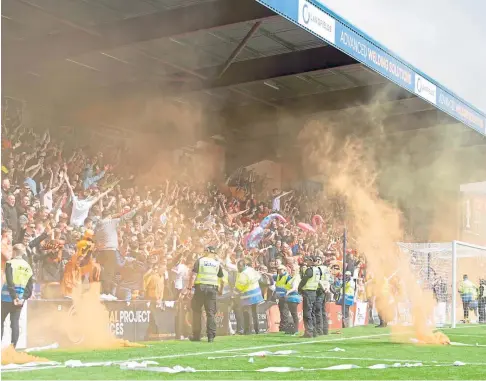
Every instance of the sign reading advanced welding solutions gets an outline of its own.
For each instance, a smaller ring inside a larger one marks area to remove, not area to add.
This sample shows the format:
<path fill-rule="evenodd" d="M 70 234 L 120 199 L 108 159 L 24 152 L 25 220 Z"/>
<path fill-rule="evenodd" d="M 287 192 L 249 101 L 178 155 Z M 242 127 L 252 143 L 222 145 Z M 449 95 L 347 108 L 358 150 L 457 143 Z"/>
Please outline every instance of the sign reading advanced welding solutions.
<path fill-rule="evenodd" d="M 336 41 L 335 45 L 346 53 L 394 82 L 410 91 L 414 91 L 414 72 L 387 53 L 381 49 L 375 46 L 346 26 L 339 23 L 336 24 Z"/>
<path fill-rule="evenodd" d="M 463 123 L 486 136 L 486 116 L 476 110 L 431 80 L 420 74 L 404 61 L 397 58 L 387 52 L 364 33 L 340 17 L 334 14 L 319 1 L 299 0 L 255 0 L 279 14 L 353 57 L 375 71 L 389 79 L 398 85 L 416 94 Z"/>

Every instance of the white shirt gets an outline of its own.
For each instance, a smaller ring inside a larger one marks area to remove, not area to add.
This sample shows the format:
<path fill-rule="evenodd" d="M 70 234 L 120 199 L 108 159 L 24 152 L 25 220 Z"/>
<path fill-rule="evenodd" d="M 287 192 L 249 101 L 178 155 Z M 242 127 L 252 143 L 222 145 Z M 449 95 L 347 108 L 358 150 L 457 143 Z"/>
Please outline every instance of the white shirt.
<path fill-rule="evenodd" d="M 73 198 L 73 207 L 71 216 L 70 220 L 70 224 L 74 226 L 83 226 L 85 221 L 88 216 L 90 209 L 94 203 L 92 199 L 89 198 L 80 200 L 75 195 Z"/>
<path fill-rule="evenodd" d="M 272 206 L 272 210 L 276 211 L 280 211 L 280 196 L 273 198 Z"/>
<path fill-rule="evenodd" d="M 174 282 L 176 290 L 181 290 L 185 288 L 188 274 L 189 273 L 189 269 L 185 264 L 181 263 L 179 263 L 172 271 L 176 274 Z"/>
<path fill-rule="evenodd" d="M 53 196 L 51 188 L 50 190 L 49 190 L 45 192 L 41 192 L 40 197 L 40 202 L 42 206 L 46 207 L 48 212 L 49 212 L 52 210 L 53 206 Z"/>

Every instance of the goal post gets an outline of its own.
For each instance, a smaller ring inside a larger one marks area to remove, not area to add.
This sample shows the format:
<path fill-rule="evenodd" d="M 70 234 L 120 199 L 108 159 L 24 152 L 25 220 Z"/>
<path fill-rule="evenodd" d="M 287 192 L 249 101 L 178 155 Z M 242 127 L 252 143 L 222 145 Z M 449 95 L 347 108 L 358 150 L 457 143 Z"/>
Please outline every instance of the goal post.
<path fill-rule="evenodd" d="M 436 303 L 434 322 L 437 327 L 449 326 L 453 328 L 462 321 L 478 322 L 481 314 L 484 310 L 484 300 L 478 300 L 477 294 L 473 296 L 475 300 L 464 305 L 459 291 L 459 285 L 465 275 L 478 288 L 482 279 L 486 279 L 486 247 L 462 241 L 451 241 L 453 242 L 429 243 L 398 243 L 401 252 L 409 256 L 411 269 L 416 278 L 417 283 L 424 289 L 433 293 Z M 464 307 L 466 307 L 468 317 L 464 317 Z"/>
<path fill-rule="evenodd" d="M 462 280 L 464 275 L 467 275 L 469 280 L 477 287 L 480 287 L 481 280 L 486 279 L 486 247 L 481 246 L 474 244 L 461 241 L 452 241 L 452 316 L 451 327 L 455 328 L 460 319 L 458 313 L 463 305 L 459 294 L 458 285 Z M 475 299 L 470 305 L 470 313 L 474 311 L 476 322 L 479 321 L 480 308 L 482 308 L 481 302 L 476 294 Z"/>

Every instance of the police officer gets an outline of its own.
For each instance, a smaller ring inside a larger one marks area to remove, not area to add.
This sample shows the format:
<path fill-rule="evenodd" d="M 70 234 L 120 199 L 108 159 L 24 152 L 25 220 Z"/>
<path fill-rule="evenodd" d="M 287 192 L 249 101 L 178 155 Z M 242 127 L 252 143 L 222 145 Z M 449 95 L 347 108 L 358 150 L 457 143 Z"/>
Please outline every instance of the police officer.
<path fill-rule="evenodd" d="M 13 245 L 13 258 L 6 262 L 6 266 L 5 270 L 6 280 L 2 288 L 1 299 L 1 334 L 3 340 L 4 327 L 4 323 L 7 316 L 10 315 L 11 327 L 12 334 L 11 339 L 12 346 L 16 347 L 19 337 L 19 321 L 22 307 L 25 301 L 31 297 L 33 286 L 33 272 L 30 265 L 24 258 L 26 254 L 26 249 L 24 245 L 20 244 Z"/>
<path fill-rule="evenodd" d="M 315 331 L 313 311 L 316 300 L 316 291 L 319 286 L 319 272 L 318 268 L 314 266 L 314 261 L 312 257 L 305 257 L 306 268 L 305 269 L 300 283 L 298 289 L 303 298 L 303 315 L 305 331 L 304 335 L 301 337 L 310 338 L 314 337 Z"/>
<path fill-rule="evenodd" d="M 259 329 L 257 307 L 260 304 L 264 302 L 259 282 L 261 277 L 261 275 L 248 264 L 244 260 L 240 260 L 237 264 L 238 274 L 236 279 L 235 288 L 238 294 L 244 317 L 244 334 L 250 334 L 251 330 L 251 319 L 253 322 L 253 327 L 256 334 L 259 334 Z"/>
<path fill-rule="evenodd" d="M 315 329 L 314 336 L 319 335 L 328 335 L 328 323 L 327 314 L 325 308 L 325 302 L 327 290 L 329 289 L 329 283 L 330 275 L 328 270 L 326 266 L 322 264 L 322 259 L 319 257 L 315 257 L 315 265 L 318 270 L 319 274 L 319 286 L 316 291 L 316 302 L 313 309 L 315 320 Z"/>
<path fill-rule="evenodd" d="M 217 302 L 218 286 L 221 288 L 225 286 L 217 279 L 224 276 L 222 267 L 220 263 L 216 258 L 216 249 L 212 246 L 207 246 L 204 256 L 195 261 L 193 271 L 193 275 L 188 290 L 192 290 L 194 284 L 194 293 L 191 304 L 193 312 L 193 336 L 189 338 L 192 341 L 201 341 L 201 324 L 202 306 L 205 309 L 207 321 L 207 332 L 208 342 L 213 342 L 216 335 L 216 326 L 215 317 L 217 310 Z"/>

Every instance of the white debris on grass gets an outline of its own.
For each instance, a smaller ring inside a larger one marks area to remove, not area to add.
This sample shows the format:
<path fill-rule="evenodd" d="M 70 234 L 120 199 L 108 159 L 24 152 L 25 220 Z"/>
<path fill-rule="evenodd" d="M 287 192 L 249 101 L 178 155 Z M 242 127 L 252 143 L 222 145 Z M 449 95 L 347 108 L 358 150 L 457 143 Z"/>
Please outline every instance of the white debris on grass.
<path fill-rule="evenodd" d="M 455 361 L 453 364 L 453 366 L 462 366 L 466 365 L 466 364 L 460 361 Z"/>
<path fill-rule="evenodd" d="M 128 361 L 118 364 L 120 365 L 120 369 L 131 369 L 142 368 L 146 368 L 150 365 L 158 365 L 158 363 L 154 361 L 144 361 L 140 362 L 134 361 Z"/>
<path fill-rule="evenodd" d="M 340 347 L 336 347 L 327 351 L 332 352 L 345 352 L 345 349 L 339 348 Z"/>
<path fill-rule="evenodd" d="M 353 364 L 340 364 L 342 365 L 337 365 L 324 368 L 321 369 L 324 370 L 340 370 L 357 369 L 361 367 Z"/>
<path fill-rule="evenodd" d="M 78 360 L 69 360 L 64 363 L 65 366 L 69 368 L 90 367 L 102 367 L 111 366 L 113 363 L 113 361 L 99 362 L 91 362 L 83 363 L 82 361 Z"/>
<path fill-rule="evenodd" d="M 384 369 L 389 367 L 389 365 L 385 364 L 377 364 L 375 365 L 369 366 L 368 369 Z"/>
<path fill-rule="evenodd" d="M 246 354 L 241 354 L 225 356 L 212 357 L 208 357 L 208 360 L 213 360 L 227 358 L 248 357 L 258 357 L 279 356 L 287 356 L 298 353 L 297 351 L 291 350 L 282 350 L 274 352 L 266 351 L 262 351 L 254 352 Z"/>

